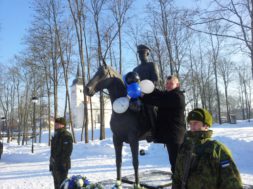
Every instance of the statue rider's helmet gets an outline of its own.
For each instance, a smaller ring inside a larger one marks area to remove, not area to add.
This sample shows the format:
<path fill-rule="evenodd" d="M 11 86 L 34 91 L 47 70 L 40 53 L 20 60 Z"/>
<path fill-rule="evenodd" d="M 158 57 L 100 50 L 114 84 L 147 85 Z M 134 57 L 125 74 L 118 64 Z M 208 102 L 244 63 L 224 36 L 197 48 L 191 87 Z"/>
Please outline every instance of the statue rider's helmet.
<path fill-rule="evenodd" d="M 143 51 L 150 51 L 150 48 L 145 45 L 141 44 L 137 46 L 137 52 L 139 53 Z"/>
<path fill-rule="evenodd" d="M 133 83 L 140 82 L 140 78 L 138 73 L 133 71 L 132 72 L 128 72 L 125 76 L 125 80 L 126 84 L 128 84 L 129 85 Z"/>
<path fill-rule="evenodd" d="M 147 61 L 147 57 L 149 56 L 150 52 L 150 48 L 145 45 L 141 44 L 142 45 L 138 45 L 137 48 L 137 52 L 139 55 L 139 57 L 142 63 L 146 63 Z"/>

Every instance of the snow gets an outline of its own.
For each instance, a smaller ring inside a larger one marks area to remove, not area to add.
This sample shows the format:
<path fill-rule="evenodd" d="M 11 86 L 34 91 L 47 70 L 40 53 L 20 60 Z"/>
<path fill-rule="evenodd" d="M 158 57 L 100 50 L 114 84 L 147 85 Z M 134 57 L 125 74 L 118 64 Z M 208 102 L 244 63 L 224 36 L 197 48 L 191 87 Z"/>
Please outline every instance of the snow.
<path fill-rule="evenodd" d="M 47 143 L 48 141 L 48 131 L 43 131 L 42 143 L 35 143 L 34 148 L 34 153 L 31 153 L 31 141 L 28 142 L 29 145 L 19 146 L 15 140 L 8 144 L 4 139 L 4 150 L 0 164 L 0 189 L 53 189 L 53 178 L 49 170 L 49 164 L 50 148 Z M 86 144 L 83 142 L 78 141 L 74 146 L 73 152 L 71 157 L 72 161 L 72 167 L 69 172 L 69 176 L 74 175 L 80 175 L 85 176 L 92 182 L 96 182 L 108 179 L 114 179 L 116 176 L 114 148 L 113 146 L 110 129 L 106 127 L 106 139 L 102 141 L 98 140 L 99 129 L 95 131 L 95 140 Z M 252 156 L 253 152 L 253 122 L 243 121 L 238 121 L 237 124 L 224 124 L 220 125 L 216 124 L 211 128 L 214 132 L 214 139 L 220 141 L 230 148 L 241 175 L 244 184 L 253 184 L 253 160 Z M 142 141 L 140 143 L 140 149 L 144 149 L 147 155 L 139 156 L 140 168 L 140 172 L 147 170 L 158 170 L 169 171 L 170 169 L 167 152 L 162 144 L 155 144 Z M 133 169 L 132 164 L 131 153 L 129 145 L 125 143 L 123 150 L 123 159 L 122 174 L 123 176 L 133 174 Z M 76 130 L 77 141 L 80 139 L 81 130 Z"/>

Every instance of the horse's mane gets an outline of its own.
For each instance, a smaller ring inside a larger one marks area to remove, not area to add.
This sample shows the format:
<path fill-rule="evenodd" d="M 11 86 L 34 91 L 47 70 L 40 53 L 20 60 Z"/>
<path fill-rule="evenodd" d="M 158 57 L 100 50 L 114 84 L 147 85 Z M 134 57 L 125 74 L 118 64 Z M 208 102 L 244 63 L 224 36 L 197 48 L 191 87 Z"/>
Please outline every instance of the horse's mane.
<path fill-rule="evenodd" d="M 109 73 L 110 74 L 112 74 L 110 75 L 118 78 L 122 80 L 123 83 L 123 79 L 121 74 L 113 68 L 112 67 L 107 65 L 105 68 L 108 69 Z"/>

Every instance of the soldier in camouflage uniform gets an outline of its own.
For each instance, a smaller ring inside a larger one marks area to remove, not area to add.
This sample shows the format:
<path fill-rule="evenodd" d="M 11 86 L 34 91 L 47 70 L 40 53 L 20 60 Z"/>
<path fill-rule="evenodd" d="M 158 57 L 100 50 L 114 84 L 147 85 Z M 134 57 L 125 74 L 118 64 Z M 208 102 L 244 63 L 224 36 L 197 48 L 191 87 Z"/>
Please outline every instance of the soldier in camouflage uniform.
<path fill-rule="evenodd" d="M 211 139 L 212 131 L 208 128 L 212 126 L 212 117 L 209 112 L 204 109 L 197 108 L 188 113 L 187 121 L 190 127 L 190 131 L 187 132 L 185 136 L 184 142 L 177 157 L 175 174 L 173 176 L 173 189 L 185 189 L 183 188 L 192 189 L 242 189 L 242 183 L 240 175 L 236 166 L 232 158 L 230 150 L 223 144 L 217 141 Z"/>
<path fill-rule="evenodd" d="M 50 170 L 52 173 L 54 179 L 54 183 L 55 189 L 60 189 L 60 186 L 63 181 L 67 178 L 68 172 L 68 171 L 71 167 L 71 162 L 70 157 L 72 152 L 73 146 L 73 141 L 71 133 L 68 132 L 65 127 L 66 127 L 66 122 L 64 118 L 58 118 L 56 119 L 55 120 L 55 133 L 51 141 L 51 147 L 50 166 Z"/>

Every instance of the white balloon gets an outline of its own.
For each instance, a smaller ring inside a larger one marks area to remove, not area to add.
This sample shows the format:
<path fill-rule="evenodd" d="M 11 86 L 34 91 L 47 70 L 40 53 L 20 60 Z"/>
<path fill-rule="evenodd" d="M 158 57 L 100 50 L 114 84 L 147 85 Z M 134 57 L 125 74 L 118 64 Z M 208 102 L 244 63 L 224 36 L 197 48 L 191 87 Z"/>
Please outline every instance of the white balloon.
<path fill-rule="evenodd" d="M 151 80 L 145 79 L 146 80 L 142 80 L 139 85 L 140 85 L 141 91 L 146 94 L 148 94 L 152 93 L 155 88 L 154 84 Z"/>
<path fill-rule="evenodd" d="M 128 109 L 129 105 L 129 98 L 125 97 L 119 97 L 121 98 L 117 98 L 113 103 L 113 110 L 117 113 L 123 113 Z"/>

